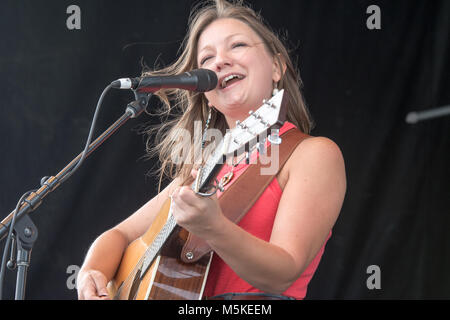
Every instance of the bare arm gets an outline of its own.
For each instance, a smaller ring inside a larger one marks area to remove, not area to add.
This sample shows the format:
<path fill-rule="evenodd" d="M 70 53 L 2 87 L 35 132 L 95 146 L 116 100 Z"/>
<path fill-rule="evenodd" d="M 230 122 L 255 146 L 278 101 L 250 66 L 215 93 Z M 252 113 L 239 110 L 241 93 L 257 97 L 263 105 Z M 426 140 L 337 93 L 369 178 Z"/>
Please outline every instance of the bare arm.
<path fill-rule="evenodd" d="M 120 263 L 123 253 L 129 244 L 143 234 L 149 227 L 158 213 L 162 205 L 176 185 L 179 182 L 175 179 L 170 185 L 125 220 L 116 226 L 100 235 L 91 246 L 88 252 L 84 262 L 79 272 L 77 280 L 78 293 L 79 299 L 96 299 L 107 295 L 106 288 L 107 283 L 113 278 Z"/>
<path fill-rule="evenodd" d="M 269 243 L 250 234 L 224 217 L 220 212 L 213 214 L 213 200 L 206 201 L 192 198 L 188 189 L 180 188 L 175 199 L 181 210 L 176 212 L 180 223 L 192 232 L 206 239 L 217 254 L 244 280 L 263 291 L 278 293 L 284 292 L 301 274 L 318 252 L 326 239 L 339 214 L 345 194 L 346 184 L 344 163 L 340 150 L 331 140 L 324 138 L 310 138 L 300 144 L 287 163 L 289 176 L 282 194 Z M 203 218 L 198 212 L 209 212 Z M 190 206 L 196 209 L 190 210 Z"/>

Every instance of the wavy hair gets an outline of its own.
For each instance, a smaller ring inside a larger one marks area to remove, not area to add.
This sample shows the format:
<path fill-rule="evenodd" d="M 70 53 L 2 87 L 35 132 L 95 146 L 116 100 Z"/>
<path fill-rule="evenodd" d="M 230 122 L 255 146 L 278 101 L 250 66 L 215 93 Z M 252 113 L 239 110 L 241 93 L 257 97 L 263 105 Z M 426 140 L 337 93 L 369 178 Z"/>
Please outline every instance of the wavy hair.
<path fill-rule="evenodd" d="M 312 121 L 300 90 L 302 83 L 298 70 L 292 61 L 286 47 L 258 13 L 241 1 L 230 2 L 223 0 L 204 1 L 197 4 L 191 12 L 188 24 L 188 31 L 180 48 L 181 53 L 174 63 L 162 69 L 144 72 L 143 75 L 176 75 L 197 68 L 197 43 L 202 32 L 215 20 L 225 18 L 232 18 L 243 22 L 253 29 L 262 40 L 267 51 L 278 60 L 278 66 L 286 66 L 285 72 L 281 71 L 282 77 L 278 84 L 278 89 L 284 89 L 287 102 L 287 119 L 305 133 L 310 133 L 312 126 Z M 163 178 L 167 177 L 171 179 L 180 178 L 183 184 L 190 182 L 190 173 L 198 159 L 195 155 L 201 155 L 199 148 L 200 142 L 193 141 L 194 135 L 194 124 L 200 122 L 204 125 L 208 116 L 209 106 L 204 94 L 175 89 L 161 89 L 156 94 L 163 103 L 162 114 L 174 115 L 170 120 L 164 121 L 161 125 L 151 128 L 146 132 L 151 134 L 156 131 L 155 145 L 146 144 L 150 156 L 159 155 L 160 166 L 158 170 L 160 187 Z M 216 128 L 224 134 L 228 126 L 223 115 L 216 110 L 212 115 L 210 122 L 210 128 Z M 181 156 L 181 161 L 173 161 L 173 155 Z M 190 139 L 186 139 L 186 132 L 190 133 Z"/>

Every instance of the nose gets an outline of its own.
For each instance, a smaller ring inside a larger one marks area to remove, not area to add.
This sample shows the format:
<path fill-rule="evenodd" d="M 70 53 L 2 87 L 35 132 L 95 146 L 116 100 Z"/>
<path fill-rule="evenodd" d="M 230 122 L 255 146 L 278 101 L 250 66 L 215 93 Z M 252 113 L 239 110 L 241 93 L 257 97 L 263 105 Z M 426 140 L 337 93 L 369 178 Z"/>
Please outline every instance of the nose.
<path fill-rule="evenodd" d="M 232 66 L 233 64 L 232 60 L 230 56 L 227 51 L 222 50 L 217 52 L 216 57 L 214 63 L 214 69 L 216 69 L 216 71 L 220 71 L 225 68 L 228 67 Z"/>

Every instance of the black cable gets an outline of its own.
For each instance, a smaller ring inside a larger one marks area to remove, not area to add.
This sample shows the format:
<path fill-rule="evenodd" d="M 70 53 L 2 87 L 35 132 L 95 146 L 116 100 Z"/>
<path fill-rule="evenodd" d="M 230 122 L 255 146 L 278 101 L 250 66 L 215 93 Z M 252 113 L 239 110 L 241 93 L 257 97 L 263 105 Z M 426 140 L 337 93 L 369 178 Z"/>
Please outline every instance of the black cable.
<path fill-rule="evenodd" d="M 92 120 L 90 129 L 84 150 L 83 149 L 82 155 L 75 166 L 61 178 L 59 182 L 62 183 L 75 173 L 84 161 L 87 155 L 88 150 L 91 143 L 93 134 L 95 130 L 95 126 L 97 121 L 99 112 L 104 98 L 106 94 L 111 88 L 111 83 L 103 91 L 97 103 L 94 115 Z M 13 213 L 5 246 L 3 254 L 1 263 L 0 276 L 0 300 L 4 299 L 3 298 L 3 288 L 5 272 L 6 260 L 6 256 L 8 255 L 15 223 L 17 213 L 19 209 L 24 202 L 25 198 L 38 190 L 36 189 L 27 192 L 23 194 L 19 200 Z M 42 186 L 46 181 L 41 181 Z"/>
<path fill-rule="evenodd" d="M 90 129 L 85 147 L 81 157 L 78 162 L 76 166 L 64 176 L 61 178 L 60 182 L 62 183 L 66 181 L 81 165 L 84 161 L 85 159 L 91 143 L 93 134 L 94 134 L 95 127 L 100 109 L 104 98 L 107 92 L 112 88 L 111 84 L 105 88 L 100 97 L 97 104 Z"/>

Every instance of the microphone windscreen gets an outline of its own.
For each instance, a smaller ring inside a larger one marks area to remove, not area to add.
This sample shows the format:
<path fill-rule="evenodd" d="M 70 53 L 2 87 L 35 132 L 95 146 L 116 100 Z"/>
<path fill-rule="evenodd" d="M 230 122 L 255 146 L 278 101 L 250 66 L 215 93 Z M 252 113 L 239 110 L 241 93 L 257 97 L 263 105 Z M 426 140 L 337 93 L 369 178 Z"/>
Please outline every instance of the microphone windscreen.
<path fill-rule="evenodd" d="M 197 69 L 187 72 L 193 75 L 196 75 L 198 79 L 198 83 L 197 87 L 195 91 L 200 92 L 206 92 L 212 90 L 216 88 L 218 83 L 218 79 L 216 74 L 214 71 L 207 69 Z"/>

